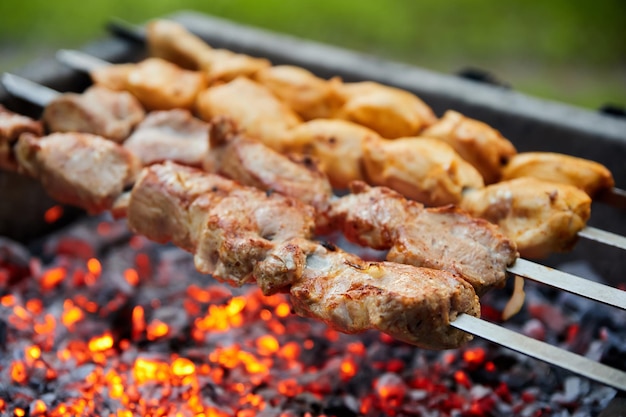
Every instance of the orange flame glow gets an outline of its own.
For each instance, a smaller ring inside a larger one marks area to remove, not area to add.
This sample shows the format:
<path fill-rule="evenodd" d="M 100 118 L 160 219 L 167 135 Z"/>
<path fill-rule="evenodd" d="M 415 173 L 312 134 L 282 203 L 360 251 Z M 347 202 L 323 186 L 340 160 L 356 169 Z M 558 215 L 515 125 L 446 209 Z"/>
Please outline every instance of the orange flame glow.
<path fill-rule="evenodd" d="M 56 267 L 48 270 L 43 274 L 40 280 L 40 284 L 42 289 L 47 290 L 51 289 L 57 286 L 61 282 L 62 282 L 65 277 L 67 272 L 66 272 L 65 268 L 60 267 Z"/>
<path fill-rule="evenodd" d="M 113 338 L 110 333 L 106 333 L 100 336 L 92 338 L 88 343 L 88 347 L 91 352 L 101 352 L 109 349 L 113 347 L 114 343 Z"/>

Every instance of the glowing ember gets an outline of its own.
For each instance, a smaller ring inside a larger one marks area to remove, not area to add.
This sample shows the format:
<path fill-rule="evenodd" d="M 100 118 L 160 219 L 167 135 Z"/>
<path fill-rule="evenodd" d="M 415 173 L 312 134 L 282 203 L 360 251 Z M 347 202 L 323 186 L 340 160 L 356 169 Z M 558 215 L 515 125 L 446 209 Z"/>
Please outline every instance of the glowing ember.
<path fill-rule="evenodd" d="M 119 224 L 97 219 L 93 224 L 95 246 L 71 251 L 71 245 L 56 245 L 58 252 L 44 254 L 50 265 L 35 257 L 28 266 L 33 279 L 23 279 L 0 298 L 0 337 L 7 353 L 0 358 L 0 374 L 5 382 L 0 391 L 0 414 L 18 416 L 103 415 L 109 417 L 161 416 L 227 417 L 364 416 L 405 416 L 438 415 L 445 416 L 520 415 L 547 416 L 564 409 L 571 415 L 581 406 L 580 415 L 595 414 L 614 392 L 601 387 L 594 392 L 587 381 L 578 382 L 580 394 L 573 401 L 567 397 L 575 383 L 564 384 L 567 375 L 539 363 L 520 359 L 497 351 L 479 340 L 458 351 L 430 352 L 411 347 L 375 332 L 358 335 L 343 335 L 318 322 L 295 317 L 286 295 L 263 297 L 257 288 L 231 289 L 195 271 L 192 257 L 176 249 L 156 245 L 135 236 L 120 246 Z M 566 317 L 559 317 L 557 322 L 563 324 L 559 338 L 569 345 L 580 342 L 585 329 Z M 614 340 L 613 327 L 606 325 L 600 333 L 605 342 Z M 550 396 L 558 394 L 568 400 L 555 404 Z M 0 268 L 6 283 L 13 278 Z M 97 252 L 99 247 L 105 255 L 85 256 Z"/>
<path fill-rule="evenodd" d="M 63 215 L 64 211 L 62 206 L 56 205 L 51 207 L 44 213 L 44 220 L 48 223 L 53 223 L 60 219 Z"/>

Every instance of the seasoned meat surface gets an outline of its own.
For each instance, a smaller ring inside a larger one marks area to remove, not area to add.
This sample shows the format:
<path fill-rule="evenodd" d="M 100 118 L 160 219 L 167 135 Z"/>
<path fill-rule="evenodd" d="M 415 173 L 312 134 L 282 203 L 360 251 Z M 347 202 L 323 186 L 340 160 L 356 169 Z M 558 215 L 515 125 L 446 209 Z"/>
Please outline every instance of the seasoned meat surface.
<path fill-rule="evenodd" d="M 277 98 L 265 87 L 249 79 L 240 77 L 228 83 L 210 88 L 198 95 L 197 110 L 202 119 L 208 121 L 215 117 L 221 116 L 231 118 L 243 132 L 260 140 L 274 149 L 280 149 L 286 132 L 300 123 L 301 120 L 297 114 Z"/>
<path fill-rule="evenodd" d="M 41 122 L 18 114 L 8 110 L 4 106 L 0 105 L 0 169 L 14 171 L 18 169 L 17 162 L 13 154 L 13 147 L 22 133 L 30 133 L 36 136 L 43 136 L 43 126 Z"/>
<path fill-rule="evenodd" d="M 431 349 L 455 348 L 468 341 L 471 336 L 448 325 L 460 312 L 478 316 L 480 311 L 478 299 L 472 287 L 457 276 L 448 272 L 386 262 L 368 262 L 329 245 L 323 245 L 310 240 L 313 226 L 313 210 L 299 201 L 273 193 L 269 195 L 254 188 L 243 186 L 219 176 L 169 162 L 145 167 L 131 194 L 128 205 L 128 221 L 133 230 L 161 242 L 170 241 L 192 252 L 197 268 L 233 285 L 256 281 L 265 294 L 288 290 L 298 314 L 324 321 L 340 331 L 353 333 L 375 328 L 408 343 Z"/>
<path fill-rule="evenodd" d="M 490 184 L 500 180 L 503 168 L 511 157 L 516 154 L 516 150 L 512 143 L 502 136 L 500 132 L 480 121 L 466 117 L 456 111 L 448 110 L 441 119 L 421 133 L 422 136 L 434 138 L 444 141 L 454 148 L 459 155 L 475 167 L 483 177 L 486 184 Z"/>
<path fill-rule="evenodd" d="M 379 136 L 376 132 L 352 122 L 335 119 L 316 119 L 301 124 L 289 130 L 280 151 L 288 153 L 296 153 L 313 157 L 318 163 L 323 172 L 325 172 L 334 188 L 346 191 L 350 182 L 365 179 L 363 164 L 363 155 L 365 143 L 369 141 L 380 140 Z"/>
<path fill-rule="evenodd" d="M 296 200 L 276 194 L 269 195 L 252 187 L 245 187 L 220 176 L 168 162 L 146 168 L 132 191 L 128 207 L 128 222 L 132 229 L 158 242 L 170 242 L 195 254 L 194 260 L 197 269 L 233 285 L 241 285 L 256 278 L 264 293 L 272 293 L 287 285 L 297 274 L 291 269 L 302 269 L 303 255 L 295 241 L 311 237 L 314 224 L 314 213 L 312 208 Z M 282 271 L 278 277 L 276 270 Z"/>
<path fill-rule="evenodd" d="M 118 143 L 123 141 L 128 137 L 132 130 L 144 117 L 145 113 L 143 108 L 137 99 L 127 92 L 123 91 L 114 91 L 97 85 L 91 87 L 81 94 L 71 93 L 62 94 L 46 106 L 43 115 L 43 120 L 51 132 L 78 132 L 89 133 L 107 138 Z"/>
<path fill-rule="evenodd" d="M 506 235 L 515 241 L 522 256 L 532 258 L 542 258 L 552 253 L 568 250 L 574 245 L 577 239 L 577 234 L 585 225 L 590 216 L 591 199 L 585 192 L 571 185 L 548 182 L 526 177 L 493 184 L 484 189 L 467 193 L 460 206 L 474 216 L 483 218 L 499 226 Z"/>
<path fill-rule="evenodd" d="M 478 294 L 482 294 L 491 288 L 503 286 L 506 278 L 506 268 L 515 262 L 517 255 L 515 244 L 495 227 L 484 220 L 472 218 L 467 214 L 452 207 L 446 207 L 427 209 L 417 202 L 408 200 L 399 194 L 385 187 L 369 187 L 362 183 L 355 183 L 352 189 L 353 193 L 345 196 L 333 202 L 330 214 L 331 224 L 342 230 L 348 239 L 359 244 L 381 250 L 389 249 L 387 259 L 390 261 L 444 270 L 459 274 L 473 286 Z"/>
<path fill-rule="evenodd" d="M 128 224 L 130 228 L 152 240 L 160 243 L 171 242 L 182 249 L 193 252 L 197 246 L 202 226 L 206 216 L 206 211 L 196 202 L 202 197 L 207 205 L 213 199 L 219 199 L 237 187 L 235 182 L 217 175 L 210 175 L 200 170 L 168 162 L 161 164 L 156 164 L 143 169 L 131 193 L 127 209 Z"/>
<path fill-rule="evenodd" d="M 373 82 L 344 83 L 341 88 L 341 93 L 345 100 L 345 104 L 339 111 L 337 116 L 363 125 L 379 133 L 382 137 L 390 139 L 417 135 L 422 129 L 432 124 L 437 120 L 431 108 L 416 96 L 406 91 Z"/>
<path fill-rule="evenodd" d="M 340 94 L 341 80 L 337 78 L 326 80 L 318 77 L 306 69 L 294 66 L 284 65 L 266 67 L 255 74 L 254 79 L 266 87 L 275 95 L 290 107 L 305 120 L 334 117 L 344 102 L 344 97 Z"/>
<path fill-rule="evenodd" d="M 441 349 L 456 348 L 470 340 L 472 336 L 447 325 L 461 313 L 478 316 L 480 312 L 478 298 L 470 285 L 452 273 L 387 262 L 369 262 L 339 250 L 330 250 L 320 245 L 307 257 L 306 266 L 302 278 L 292 285 L 290 292 L 296 314 L 317 319 L 344 333 L 356 333 L 371 329 L 376 329 L 391 335 L 399 340 L 428 349 Z"/>
<path fill-rule="evenodd" d="M 185 165 L 200 167 L 208 151 L 209 125 L 193 116 L 189 111 L 180 109 L 165 111 L 156 111 L 149 113 L 146 117 L 136 128 L 130 137 L 122 145 L 138 156 L 143 164 L 147 165 L 168 160 Z"/>
<path fill-rule="evenodd" d="M 523 177 L 532 177 L 542 180 L 573 185 L 581 189 L 593 198 L 600 191 L 609 189 L 614 186 L 614 180 L 610 171 L 603 165 L 593 161 L 564 154 L 545 152 L 526 152 L 515 155 L 503 169 L 503 181 Z"/>
<path fill-rule="evenodd" d="M 316 208 L 318 220 L 328 210 L 328 203 L 332 196 L 332 189 L 326 176 L 317 167 L 310 158 L 293 156 L 289 157 L 279 153 L 264 145 L 258 141 L 248 138 L 238 131 L 231 120 L 223 118 L 213 119 L 211 126 L 210 149 L 204 161 L 204 169 L 210 172 L 218 173 L 246 185 L 255 187 L 265 191 L 275 192 L 295 198 Z"/>
<path fill-rule="evenodd" d="M 140 162 L 133 154 L 116 143 L 101 137 L 84 133 L 56 133 L 39 138 L 31 134 L 23 134 L 18 141 L 15 150 L 20 170 L 38 179 L 43 185 L 48 194 L 60 202 L 80 207 L 91 213 L 98 213 L 111 208 L 115 200 L 120 196 L 125 186 L 133 183 L 140 168 Z"/>
<path fill-rule="evenodd" d="M 399 192 L 408 198 L 418 201 L 428 206 L 437 206 L 460 203 L 462 193 L 468 189 L 479 189 L 484 186 L 482 177 L 477 170 L 459 156 L 448 144 L 432 139 L 415 137 L 390 140 L 369 140 L 364 145 L 363 159 L 366 175 L 370 184 L 389 187 Z"/>
<path fill-rule="evenodd" d="M 270 66 L 268 59 L 251 57 L 247 55 L 234 53 L 228 50 L 212 48 L 201 39 L 188 31 L 181 25 L 173 21 L 161 20 L 156 20 L 149 23 L 147 27 L 147 42 L 151 55 L 171 61 L 185 68 L 202 71 L 206 76 L 210 84 L 230 81 L 240 76 L 251 77 L 258 71 Z"/>

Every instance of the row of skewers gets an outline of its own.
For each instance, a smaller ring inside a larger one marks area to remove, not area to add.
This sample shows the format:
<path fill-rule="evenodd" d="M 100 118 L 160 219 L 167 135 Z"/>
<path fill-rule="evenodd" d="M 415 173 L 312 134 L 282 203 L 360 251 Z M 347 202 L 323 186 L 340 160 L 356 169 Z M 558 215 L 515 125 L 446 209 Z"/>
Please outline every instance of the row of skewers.
<path fill-rule="evenodd" d="M 409 93 L 373 83 L 343 84 L 339 79 L 323 80 L 298 67 L 272 67 L 268 61 L 212 48 L 173 22 L 157 21 L 148 26 L 147 40 L 154 57 L 136 64 L 102 65 L 90 69 L 95 85 L 82 94 L 55 94 L 44 104 L 43 122 L 49 135 L 43 136 L 42 124 L 5 111 L 0 114 L 1 166 L 37 177 L 55 199 L 95 213 L 110 209 L 116 216 L 127 216 L 130 228 L 159 242 L 171 241 L 194 254 L 197 269 L 235 285 L 256 281 L 267 295 L 277 291 L 290 292 L 296 312 L 319 319 L 346 333 L 375 328 L 406 342 L 435 349 L 458 347 L 471 337 L 449 325 L 461 314 L 479 316 L 478 295 L 504 284 L 507 269 L 516 263 L 518 249 L 525 257 L 538 257 L 569 248 L 589 217 L 591 196 L 614 186 L 609 170 L 593 162 L 556 154 L 516 154 L 514 146 L 489 126 L 451 111 L 438 120 L 424 102 Z M 339 229 L 355 243 L 389 251 L 386 262 L 369 262 L 312 238 Z M 349 188 L 351 193 L 336 197 L 333 191 Z M 525 178 L 532 173 L 542 179 Z"/>

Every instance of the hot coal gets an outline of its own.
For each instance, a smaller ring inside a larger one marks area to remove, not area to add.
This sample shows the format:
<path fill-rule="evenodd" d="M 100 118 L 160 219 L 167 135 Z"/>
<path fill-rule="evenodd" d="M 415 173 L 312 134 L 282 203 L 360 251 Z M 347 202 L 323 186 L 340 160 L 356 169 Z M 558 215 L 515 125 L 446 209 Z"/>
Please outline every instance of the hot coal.
<path fill-rule="evenodd" d="M 441 352 L 421 350 L 375 332 L 353 335 L 340 334 L 318 322 L 293 316 L 286 296 L 263 297 L 255 287 L 231 288 L 195 271 L 191 255 L 169 245 L 158 245 L 129 233 L 123 222 L 90 217 L 28 248 L 5 239 L 0 240 L 0 276 L 4 283 L 0 299 L 0 414 L 26 416 L 99 415 L 120 417 L 141 416 L 234 416 L 238 417 L 343 416 L 575 416 L 599 414 L 616 394 L 615 390 L 478 339 L 461 349 Z M 526 306 L 505 326 L 616 367 L 624 366 L 626 337 L 624 313 L 533 284 L 526 284 Z M 508 297 L 509 288 L 485 295 L 483 316 L 497 321 Z M 367 250 L 364 254 L 372 259 L 384 255 Z"/>

